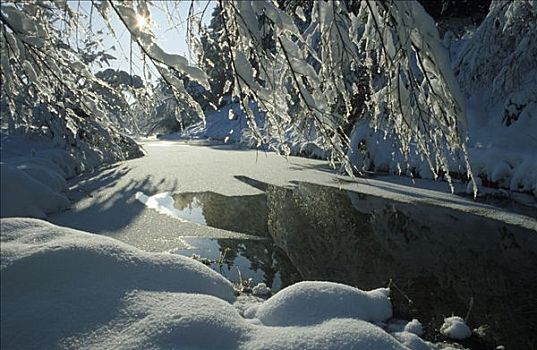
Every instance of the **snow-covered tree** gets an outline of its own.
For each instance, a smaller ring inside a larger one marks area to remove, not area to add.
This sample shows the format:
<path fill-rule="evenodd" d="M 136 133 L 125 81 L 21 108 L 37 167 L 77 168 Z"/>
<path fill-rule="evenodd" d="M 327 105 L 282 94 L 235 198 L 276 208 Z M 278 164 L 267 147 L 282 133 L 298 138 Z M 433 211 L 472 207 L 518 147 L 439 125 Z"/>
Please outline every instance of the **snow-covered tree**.
<path fill-rule="evenodd" d="M 224 35 L 225 35 L 221 13 L 221 8 L 217 5 L 214 9 L 212 14 L 210 23 L 208 27 L 202 29 L 200 40 L 201 46 L 198 59 L 200 67 L 208 76 L 210 85 L 209 96 L 210 101 L 213 105 L 218 106 L 226 100 L 230 100 L 231 87 L 228 83 L 232 81 L 232 73 L 230 63 L 229 50 L 224 49 L 221 45 L 225 43 Z"/>
<path fill-rule="evenodd" d="M 449 179 L 448 158 L 453 155 L 466 159 L 464 100 L 450 66 L 449 57 L 439 39 L 435 23 L 417 1 L 317 1 L 303 8 L 300 0 L 292 3 L 265 1 L 219 1 L 214 26 L 219 28 L 211 39 L 221 52 L 215 53 L 229 63 L 232 79 L 224 81 L 223 94 L 230 88 L 233 96 L 240 101 L 258 145 L 275 138 L 280 140 L 280 150 L 289 153 L 285 140 L 288 126 L 309 134 L 312 127 L 324 148 L 330 152 L 333 163 L 340 163 L 347 172 L 361 171 L 364 167 L 356 161 L 362 145 L 359 123 L 366 123 L 384 137 L 394 137 L 401 153 L 400 168 L 404 172 L 404 161 L 413 153 L 418 153 L 425 158 L 434 177 L 443 175 Z M 89 86 L 106 83 L 95 76 L 72 47 L 68 32 L 77 29 L 80 14 L 64 2 L 38 2 L 2 5 L 2 18 L 2 77 L 9 106 L 13 110 L 17 86 L 31 85 L 31 91 L 53 109 L 59 105 L 53 98 L 52 89 L 61 89 L 69 100 L 76 100 L 82 110 L 100 120 L 105 115 L 103 100 Z M 152 64 L 176 99 L 195 109 L 202 118 L 203 112 L 185 88 L 184 79 L 195 82 L 205 89 L 211 88 L 207 74 L 192 65 L 183 56 L 166 53 L 159 47 L 149 25 L 141 25 L 150 16 L 151 4 L 144 1 L 123 2 L 110 0 L 94 1 L 92 5 L 108 24 L 114 15 L 124 26 L 148 63 Z M 252 100 L 266 113 L 265 121 L 262 131 L 257 125 L 251 106 Z M 14 73 L 17 68 L 25 75 Z M 467 163 L 466 170 L 472 174 Z"/>
<path fill-rule="evenodd" d="M 107 86 L 95 86 L 94 89 L 99 91 L 107 108 L 107 120 L 113 125 L 119 128 L 127 128 L 131 123 L 132 118 L 128 101 L 129 95 L 134 96 L 139 95 L 136 90 L 142 90 L 144 86 L 142 79 L 140 77 L 131 75 L 125 71 L 108 68 L 95 74 L 96 78 L 100 79 L 108 84 Z M 103 91 L 98 90 L 103 89 Z"/>
<path fill-rule="evenodd" d="M 484 181 L 514 190 L 531 191 L 537 195 L 537 159 L 534 151 L 537 147 L 537 78 L 537 65 L 535 64 L 537 55 L 537 5 L 535 1 L 524 1 L 493 1 L 488 14 L 482 23 L 460 49 L 455 62 L 455 72 L 474 116 L 471 121 L 473 125 L 471 145 L 480 150 L 481 155 L 474 160 L 475 171 Z"/>
<path fill-rule="evenodd" d="M 135 143 L 122 135 L 114 128 L 109 128 L 105 121 L 109 113 L 101 95 L 102 91 L 110 91 L 107 83 L 97 78 L 83 59 L 88 57 L 77 50 L 71 42 L 78 28 L 79 13 L 75 12 L 64 2 L 3 2 L 0 11 L 1 34 L 0 45 L 1 67 L 1 91 L 3 108 L 1 115 L 3 125 L 7 125 L 10 132 L 30 127 L 50 136 L 57 144 L 83 153 L 82 158 L 89 151 L 102 161 L 112 161 L 141 155 L 141 151 Z M 94 61 L 97 56 L 104 60 L 108 59 L 107 53 L 97 53 L 88 61 Z"/>
<path fill-rule="evenodd" d="M 169 86 L 163 79 L 159 78 L 153 91 L 151 108 L 145 117 L 138 117 L 139 127 L 140 133 L 145 135 L 158 134 L 166 134 L 179 131 L 200 120 L 196 108 L 182 100 L 179 100 L 174 97 L 172 90 Z M 191 90 L 187 83 L 187 91 Z M 139 109 L 134 105 L 134 111 Z M 195 96 L 194 93 L 189 92 L 190 94 Z"/>
<path fill-rule="evenodd" d="M 255 134 L 260 141 L 277 134 L 284 143 L 283 125 L 314 125 L 325 147 L 331 151 L 333 161 L 342 161 L 347 171 L 361 170 L 352 167 L 353 158 L 359 147 L 359 134 L 356 130 L 348 135 L 344 129 L 355 111 L 352 101 L 362 87 L 347 77 L 361 77 L 365 69 L 367 80 L 366 104 L 360 115 L 379 133 L 396 137 L 405 158 L 412 152 L 419 152 L 427 159 L 434 177 L 441 173 L 449 179 L 448 155 L 455 153 L 465 157 L 464 143 L 465 133 L 464 101 L 452 71 L 446 50 L 441 44 L 435 24 L 419 3 L 411 1 L 314 2 L 308 27 L 300 32 L 292 16 L 271 2 L 221 1 L 222 15 L 234 76 L 234 95 L 242 101 L 252 129 L 256 129 L 254 117 L 246 102 L 253 98 L 266 113 L 265 134 Z M 300 98 L 291 102 L 300 105 L 290 116 L 289 99 L 293 94 Z M 268 34 L 276 45 L 274 49 L 265 45 Z M 265 15 L 267 19 L 261 27 L 257 18 Z M 302 16 L 304 11 L 298 5 L 295 10 Z"/>
<path fill-rule="evenodd" d="M 82 13 L 73 3 L 54 1 L 37 1 L 33 2 L 3 2 L 1 9 L 1 69 L 2 109 L 2 125 L 8 126 L 10 132 L 25 127 L 37 128 L 52 137 L 59 144 L 80 149 L 89 148 L 101 153 L 102 160 L 115 160 L 141 154 L 135 143 L 122 135 L 114 126 L 121 127 L 127 132 L 133 116 L 128 99 L 135 99 L 138 112 L 148 109 L 148 103 L 153 103 L 153 111 L 157 106 L 153 99 L 151 91 L 139 91 L 144 84 L 131 74 L 112 74 L 108 71 L 95 72 L 101 66 L 95 64 L 113 58 L 108 52 L 96 50 L 95 35 L 91 28 L 84 30 L 86 22 Z M 203 119 L 202 110 L 186 90 L 183 81 L 179 76 L 188 78 L 208 88 L 207 76 L 199 69 L 191 66 L 183 56 L 166 54 L 157 44 L 149 27 L 140 25 L 140 20 L 149 17 L 149 5 L 146 1 L 126 2 L 102 1 L 91 1 L 91 11 L 102 17 L 113 34 L 111 16 L 116 16 L 131 35 L 132 42 L 139 47 L 147 61 L 152 64 L 177 100 L 186 103 Z"/>
<path fill-rule="evenodd" d="M 502 105 L 502 113 L 496 116 L 506 127 L 521 119 L 534 118 L 537 111 L 537 67 L 536 63 L 537 53 L 537 5 L 532 1 L 493 1 L 489 14 L 459 55 L 456 65 L 456 72 L 460 81 L 463 91 L 469 96 L 483 90 L 490 90 L 490 95 L 487 101 L 490 106 Z M 492 90 L 487 88 L 492 84 Z"/>

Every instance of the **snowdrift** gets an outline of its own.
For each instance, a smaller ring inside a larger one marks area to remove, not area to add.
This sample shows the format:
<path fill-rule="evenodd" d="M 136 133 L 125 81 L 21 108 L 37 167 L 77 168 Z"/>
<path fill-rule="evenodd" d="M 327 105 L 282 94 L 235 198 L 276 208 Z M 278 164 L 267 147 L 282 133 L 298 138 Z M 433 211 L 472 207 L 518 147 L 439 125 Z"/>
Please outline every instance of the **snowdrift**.
<path fill-rule="evenodd" d="M 67 185 L 66 179 L 75 176 L 80 170 L 79 164 L 73 155 L 62 149 L 54 147 L 51 141 L 43 137 L 1 135 L 2 141 L 1 153 L 3 158 L 0 164 L 1 174 L 1 200 L 0 217 L 26 216 L 44 218 L 47 214 L 68 208 L 70 204 L 66 194 Z"/>
<path fill-rule="evenodd" d="M 261 349 L 408 349 L 401 342 L 415 348 L 430 348 L 428 344 L 412 333 L 400 330 L 392 335 L 370 321 L 377 321 L 379 325 L 391 318 L 391 305 L 385 288 L 367 292 L 340 284 L 324 282 L 303 282 L 284 289 L 267 301 L 256 299 L 243 313 L 237 304 L 232 285 L 225 278 L 193 259 L 166 253 L 147 253 L 110 238 L 56 226 L 37 219 L 7 218 L 1 221 L 1 348 L 94 348 Z"/>
<path fill-rule="evenodd" d="M 130 151 L 123 145 L 117 145 L 125 148 L 126 153 L 122 155 L 115 155 L 109 150 L 100 151 L 95 149 L 85 148 L 74 148 L 70 150 L 57 144 L 45 135 L 28 133 L 17 135 L 5 135 L 2 130 L 1 139 L 1 196 L 0 217 L 11 217 L 22 216 L 38 218 L 45 218 L 48 214 L 69 208 L 70 202 L 67 196 L 67 184 L 66 180 L 84 172 L 92 171 L 103 164 L 117 161 L 127 157 L 131 158 L 143 155 L 133 140 L 129 145 Z"/>
<path fill-rule="evenodd" d="M 392 317 L 392 308 L 388 298 L 389 290 L 383 288 L 365 292 L 346 285 L 328 282 L 315 282 L 305 281 L 289 286 L 284 293 L 278 293 L 263 304 L 255 314 L 264 325 L 283 326 L 316 324 L 331 318 L 357 318 L 372 322 L 382 322 Z M 315 308 L 309 308 L 314 304 Z"/>
<path fill-rule="evenodd" d="M 63 178 L 57 176 L 57 173 L 43 167 L 32 165 L 25 165 L 20 168 L 11 166 L 6 164 L 0 164 L 1 188 L 1 216 L 27 216 L 41 218 L 46 217 L 46 214 L 68 208 L 70 203 L 66 196 L 62 192 L 62 182 Z"/>

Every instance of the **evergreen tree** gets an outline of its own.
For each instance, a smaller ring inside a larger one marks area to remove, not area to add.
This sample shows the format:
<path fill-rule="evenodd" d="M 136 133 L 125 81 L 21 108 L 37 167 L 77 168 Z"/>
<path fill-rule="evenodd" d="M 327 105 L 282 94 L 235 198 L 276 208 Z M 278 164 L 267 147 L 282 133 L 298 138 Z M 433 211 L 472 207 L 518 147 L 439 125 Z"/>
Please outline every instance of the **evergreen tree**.
<path fill-rule="evenodd" d="M 211 18 L 210 24 L 202 33 L 200 38 L 201 42 L 202 50 L 198 59 L 201 69 L 208 75 L 209 79 L 210 88 L 208 92 L 208 100 L 215 106 L 220 106 L 230 102 L 232 86 L 232 74 L 229 50 L 221 46 L 226 43 L 224 39 L 225 31 L 223 27 L 224 23 L 221 14 L 221 8 L 218 4 L 214 9 Z"/>

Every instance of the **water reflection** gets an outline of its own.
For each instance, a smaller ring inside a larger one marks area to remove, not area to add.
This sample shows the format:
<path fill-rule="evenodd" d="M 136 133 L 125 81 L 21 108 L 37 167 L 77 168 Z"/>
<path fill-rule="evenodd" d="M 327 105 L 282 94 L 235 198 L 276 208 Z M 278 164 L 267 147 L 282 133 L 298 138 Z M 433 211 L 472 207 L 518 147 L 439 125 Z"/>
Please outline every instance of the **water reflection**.
<path fill-rule="evenodd" d="M 175 206 L 181 218 L 198 223 L 231 231 L 249 234 L 261 238 L 258 240 L 246 239 L 204 239 L 188 237 L 183 237 L 184 241 L 193 247 L 190 249 L 176 250 L 177 253 L 188 256 L 196 254 L 214 263 L 210 265 L 232 281 L 239 282 L 239 272 L 242 279 L 251 278 L 255 284 L 263 282 L 275 291 L 302 279 L 283 251 L 275 245 L 268 232 L 268 208 L 265 194 L 246 196 L 226 196 L 212 192 L 199 192 L 197 193 L 182 193 L 174 194 Z"/>
<path fill-rule="evenodd" d="M 252 235 L 268 237 L 267 214 L 267 206 L 265 194 L 245 196 L 227 196 L 212 192 L 201 192 L 197 193 L 179 193 L 173 195 L 175 209 L 179 210 L 183 218 L 189 220 L 210 226 L 232 231 L 250 234 Z"/>
<path fill-rule="evenodd" d="M 443 317 L 455 314 L 465 316 L 470 308 L 468 321 L 471 326 L 489 325 L 486 340 L 512 348 L 530 348 L 537 343 L 537 295 L 537 231 L 483 218 L 473 214 L 440 207 L 394 202 L 384 199 L 307 183 L 298 183 L 292 188 L 273 186 L 243 178 L 239 179 L 265 191 L 262 195 L 228 197 L 209 192 L 174 195 L 176 206 L 180 210 L 197 203 L 207 225 L 264 237 L 263 241 L 218 240 L 219 254 L 227 249 L 231 263 L 241 257 L 253 272 L 263 274 L 253 276 L 270 284 L 286 286 L 299 279 L 336 281 L 367 289 L 387 285 L 391 279 L 397 288 L 392 288 L 392 297 L 397 313 L 406 318 L 416 317 L 426 325 L 430 333 L 441 324 Z"/>

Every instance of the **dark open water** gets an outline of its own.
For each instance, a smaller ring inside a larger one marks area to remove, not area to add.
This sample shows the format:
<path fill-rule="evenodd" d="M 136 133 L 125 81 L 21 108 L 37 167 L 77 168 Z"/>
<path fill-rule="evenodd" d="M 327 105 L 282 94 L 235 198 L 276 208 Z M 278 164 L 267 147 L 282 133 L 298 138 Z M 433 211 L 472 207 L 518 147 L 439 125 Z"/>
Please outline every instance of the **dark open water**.
<path fill-rule="evenodd" d="M 225 196 L 210 192 L 174 194 L 175 206 L 185 214 L 185 218 L 210 226 L 257 236 L 258 240 L 221 239 L 217 240 L 184 238 L 195 248 L 178 252 L 185 255 L 196 254 L 221 263 L 213 263 L 212 267 L 234 281 L 238 281 L 238 269 L 244 278 L 252 278 L 255 283 L 264 282 L 275 291 L 301 280 L 326 280 L 344 283 L 367 290 L 391 284 L 395 316 L 405 319 L 418 318 L 426 329 L 426 339 L 440 340 L 437 331 L 444 318 L 453 314 L 464 317 L 468 314 L 468 323 L 472 328 L 486 327 L 485 338 L 474 337 L 465 345 L 474 348 L 490 348 L 502 344 L 508 349 L 535 349 L 537 344 L 537 212 L 525 209 L 529 226 L 535 225 L 535 230 L 507 224 L 465 212 L 440 207 L 402 203 L 335 188 L 300 182 L 289 188 L 263 184 L 247 178 L 239 179 L 262 190 L 263 194 L 248 196 Z"/>

